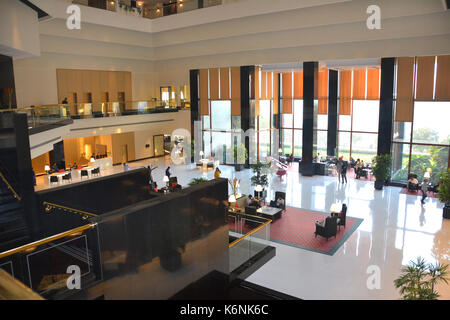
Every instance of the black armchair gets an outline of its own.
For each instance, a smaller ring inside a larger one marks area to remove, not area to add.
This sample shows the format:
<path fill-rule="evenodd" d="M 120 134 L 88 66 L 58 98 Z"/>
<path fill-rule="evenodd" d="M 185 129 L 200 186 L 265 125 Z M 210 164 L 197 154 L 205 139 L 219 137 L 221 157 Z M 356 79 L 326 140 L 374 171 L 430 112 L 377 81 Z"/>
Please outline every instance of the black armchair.
<path fill-rule="evenodd" d="M 329 216 L 331 217 L 327 217 L 323 223 L 316 222 L 316 226 L 315 237 L 317 237 L 317 235 L 324 237 L 328 240 L 328 238 L 332 237 L 336 237 L 337 231 L 337 217 L 335 216 Z"/>
<path fill-rule="evenodd" d="M 58 183 L 59 181 L 57 176 L 50 176 L 50 184 L 54 183 Z"/>
<path fill-rule="evenodd" d="M 90 178 L 89 177 L 89 175 L 87 170 L 81 170 L 81 175 L 80 177 L 82 180 L 83 176 Z"/>
<path fill-rule="evenodd" d="M 65 175 L 62 177 L 63 182 L 64 180 L 71 181 L 72 181 L 71 173 L 69 173 Z"/>
<path fill-rule="evenodd" d="M 271 206 L 277 207 L 282 209 L 284 212 L 286 209 L 286 194 L 287 193 L 283 192 L 276 191 L 275 194 L 275 200 L 273 201 L 271 201 Z M 277 202 L 277 200 L 281 198 L 283 200 L 283 204 L 281 205 L 280 206 Z"/>
<path fill-rule="evenodd" d="M 97 168 L 93 169 L 91 173 L 92 175 L 96 175 L 96 176 L 100 175 L 100 168 Z"/>
<path fill-rule="evenodd" d="M 337 224 L 340 230 L 340 226 L 344 226 L 345 229 L 346 221 L 346 216 L 347 208 L 346 204 L 343 204 L 342 206 L 342 210 L 337 216 Z"/>

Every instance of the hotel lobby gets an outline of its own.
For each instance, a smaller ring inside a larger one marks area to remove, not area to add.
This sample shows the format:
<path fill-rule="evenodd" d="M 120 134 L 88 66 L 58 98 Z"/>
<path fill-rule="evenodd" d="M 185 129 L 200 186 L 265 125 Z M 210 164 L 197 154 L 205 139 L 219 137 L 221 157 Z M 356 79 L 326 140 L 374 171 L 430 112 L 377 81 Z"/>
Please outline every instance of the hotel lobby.
<path fill-rule="evenodd" d="M 413 299 L 400 290 L 399 279 L 421 257 L 429 268 L 450 265 L 449 179 L 450 175 L 450 24 L 449 1 L 385 0 L 374 6 L 367 0 L 299 1 L 242 0 L 124 1 L 15 0 L 0 3 L 0 15 L 3 32 L 0 38 L 0 275 L 1 299 L 10 300 L 384 300 Z M 419 299 L 450 300 L 450 286 L 442 279 Z M 71 288 L 69 266 L 79 270 L 81 287 Z"/>

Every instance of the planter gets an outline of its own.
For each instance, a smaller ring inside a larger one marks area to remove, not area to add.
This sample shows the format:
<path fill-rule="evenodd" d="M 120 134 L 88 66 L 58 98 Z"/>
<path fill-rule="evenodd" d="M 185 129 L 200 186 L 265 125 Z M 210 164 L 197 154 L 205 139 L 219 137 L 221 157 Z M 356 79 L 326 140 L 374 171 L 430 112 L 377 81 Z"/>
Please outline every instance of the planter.
<path fill-rule="evenodd" d="M 236 164 L 234 165 L 235 167 L 235 171 L 240 171 L 244 169 L 244 165 L 242 164 Z"/>
<path fill-rule="evenodd" d="M 443 209 L 443 218 L 448 219 L 450 219 L 450 206 L 445 206 Z"/>
<path fill-rule="evenodd" d="M 383 185 L 386 183 L 383 181 L 375 181 L 374 186 L 375 184 L 375 189 L 377 190 L 381 190 L 383 189 Z"/>

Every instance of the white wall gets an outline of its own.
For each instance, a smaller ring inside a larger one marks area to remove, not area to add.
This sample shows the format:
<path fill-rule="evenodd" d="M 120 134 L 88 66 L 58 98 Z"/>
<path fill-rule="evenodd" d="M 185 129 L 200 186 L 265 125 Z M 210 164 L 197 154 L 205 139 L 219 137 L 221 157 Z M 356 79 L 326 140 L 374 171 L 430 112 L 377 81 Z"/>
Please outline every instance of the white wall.
<path fill-rule="evenodd" d="M 17 0 L 0 0 L 0 54 L 11 56 L 15 58 L 20 58 L 32 56 L 38 56 L 40 52 L 39 30 L 37 13 L 33 10 Z"/>
<path fill-rule="evenodd" d="M 101 70 L 120 71 L 130 71 L 132 74 L 132 100 L 136 101 L 143 100 L 149 100 L 153 97 L 159 97 L 158 80 L 158 75 L 153 69 L 153 63 L 149 61 L 145 61 L 111 58 L 100 58 L 87 56 L 43 53 L 41 57 L 14 61 L 14 70 L 16 87 L 17 103 L 19 107 L 25 107 L 33 105 L 41 105 L 54 104 L 58 103 L 56 69 L 60 68 L 73 69 Z"/>

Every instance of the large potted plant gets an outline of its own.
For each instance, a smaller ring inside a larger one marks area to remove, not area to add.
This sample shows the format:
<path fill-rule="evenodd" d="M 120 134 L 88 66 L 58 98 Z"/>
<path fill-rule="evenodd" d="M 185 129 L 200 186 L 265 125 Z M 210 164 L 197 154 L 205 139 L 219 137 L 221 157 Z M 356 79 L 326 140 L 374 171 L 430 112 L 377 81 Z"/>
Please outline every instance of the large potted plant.
<path fill-rule="evenodd" d="M 391 164 L 392 163 L 390 154 L 380 154 L 382 155 L 377 155 L 373 160 L 372 175 L 375 176 L 376 181 L 375 182 L 375 189 L 378 190 L 382 190 L 383 186 L 389 179 L 390 178 Z"/>
<path fill-rule="evenodd" d="M 395 287 L 399 289 L 403 300 L 438 300 L 439 295 L 435 289 L 435 285 L 441 282 L 448 284 L 448 265 L 444 265 L 439 263 L 433 264 L 427 264 L 423 258 L 419 257 L 418 256 L 417 261 L 410 261 L 410 263 L 402 269 L 402 274 L 394 282 Z"/>
<path fill-rule="evenodd" d="M 254 174 L 255 175 L 251 177 L 251 184 L 252 186 L 256 186 L 260 185 L 263 189 L 262 194 L 264 195 L 265 191 L 264 188 L 268 186 L 269 185 L 268 176 L 267 174 L 270 170 L 270 163 L 263 163 L 258 160 L 256 164 L 251 165 L 251 168 Z"/>
<path fill-rule="evenodd" d="M 438 189 L 438 197 L 441 202 L 444 203 L 443 213 L 443 217 L 447 219 L 450 219 L 450 169 L 448 169 L 448 171 L 441 174 L 438 181 L 439 186 Z"/>

